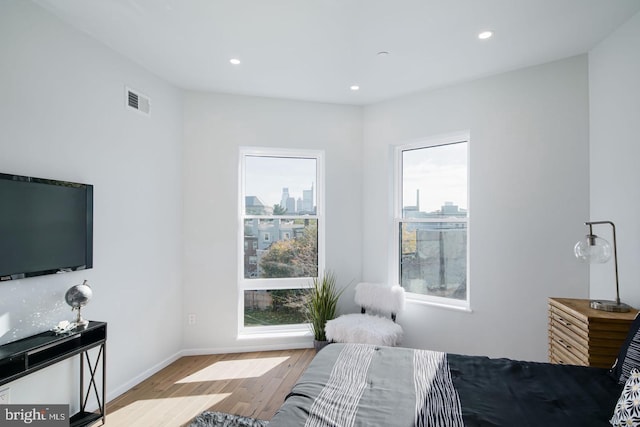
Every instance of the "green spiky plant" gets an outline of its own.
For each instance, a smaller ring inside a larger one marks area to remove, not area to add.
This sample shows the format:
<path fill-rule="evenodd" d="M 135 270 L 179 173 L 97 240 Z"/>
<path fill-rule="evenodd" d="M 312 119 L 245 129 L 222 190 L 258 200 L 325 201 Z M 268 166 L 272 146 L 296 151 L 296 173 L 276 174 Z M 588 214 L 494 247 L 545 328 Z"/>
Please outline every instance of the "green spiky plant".
<path fill-rule="evenodd" d="M 314 337 L 315 341 L 326 341 L 325 326 L 327 321 L 335 317 L 336 310 L 339 297 L 344 292 L 345 288 L 340 289 L 337 287 L 335 274 L 331 272 L 325 272 L 322 277 L 313 278 L 311 290 L 307 302 L 307 315 Z"/>

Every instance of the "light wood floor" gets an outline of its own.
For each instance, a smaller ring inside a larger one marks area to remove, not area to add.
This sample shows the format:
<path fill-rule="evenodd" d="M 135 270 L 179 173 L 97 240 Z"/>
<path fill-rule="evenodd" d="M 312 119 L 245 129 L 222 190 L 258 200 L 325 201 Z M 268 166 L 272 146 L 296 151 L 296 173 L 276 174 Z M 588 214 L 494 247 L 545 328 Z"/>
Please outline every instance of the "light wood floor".
<path fill-rule="evenodd" d="M 183 357 L 122 395 L 107 404 L 107 414 L 105 426 L 177 427 L 187 425 L 191 419 L 207 409 L 267 420 L 271 419 L 294 384 L 316 354 L 313 349 L 244 353 Z"/>

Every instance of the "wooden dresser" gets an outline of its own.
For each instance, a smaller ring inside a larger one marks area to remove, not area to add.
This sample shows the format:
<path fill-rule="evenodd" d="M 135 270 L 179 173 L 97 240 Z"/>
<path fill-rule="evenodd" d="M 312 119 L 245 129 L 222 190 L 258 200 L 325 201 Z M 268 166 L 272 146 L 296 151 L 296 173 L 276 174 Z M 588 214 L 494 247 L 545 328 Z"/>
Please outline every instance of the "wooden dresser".
<path fill-rule="evenodd" d="M 616 359 L 620 348 L 626 337 L 631 324 L 638 312 L 636 309 L 626 313 L 616 313 L 596 310 L 589 307 L 589 299 L 549 298 L 549 359 L 550 363 L 565 364 L 610 368 Z"/>

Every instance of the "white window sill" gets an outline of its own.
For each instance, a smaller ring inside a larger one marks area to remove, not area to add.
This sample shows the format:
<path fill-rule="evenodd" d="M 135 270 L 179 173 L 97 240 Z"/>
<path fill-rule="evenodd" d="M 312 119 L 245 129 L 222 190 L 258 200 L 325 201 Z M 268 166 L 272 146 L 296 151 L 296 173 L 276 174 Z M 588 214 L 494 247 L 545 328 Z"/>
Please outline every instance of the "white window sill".
<path fill-rule="evenodd" d="M 469 313 L 471 313 L 474 311 L 468 306 L 462 306 L 454 305 L 438 302 L 430 301 L 422 299 L 412 298 L 407 295 L 406 300 L 407 303 L 412 304 L 423 305 L 435 307 L 450 310 Z"/>
<path fill-rule="evenodd" d="M 239 340 L 244 340 L 278 338 L 312 338 L 312 333 L 308 330 L 285 330 L 277 331 L 272 330 L 268 331 L 249 331 L 251 332 L 243 331 L 239 332 L 237 338 Z"/>

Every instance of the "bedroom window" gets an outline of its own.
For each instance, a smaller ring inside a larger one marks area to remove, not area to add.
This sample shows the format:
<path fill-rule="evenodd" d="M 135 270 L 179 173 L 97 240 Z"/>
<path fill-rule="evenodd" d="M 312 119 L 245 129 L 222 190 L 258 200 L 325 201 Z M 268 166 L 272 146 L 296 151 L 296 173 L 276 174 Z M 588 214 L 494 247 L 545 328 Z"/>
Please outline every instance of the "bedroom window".
<path fill-rule="evenodd" d="M 324 270 L 323 173 L 323 155 L 322 151 L 255 148 L 244 147 L 240 152 L 240 192 L 239 261 L 239 333 L 244 334 L 295 331 L 308 331 L 304 310 L 304 300 L 312 279 Z"/>
<path fill-rule="evenodd" d="M 395 150 L 395 197 L 394 210 L 395 258 L 393 264 L 394 280 L 404 287 L 410 299 L 469 309 L 468 258 L 468 226 L 469 222 L 468 193 L 468 156 L 469 132 L 437 137 L 415 143 L 397 146 Z"/>

